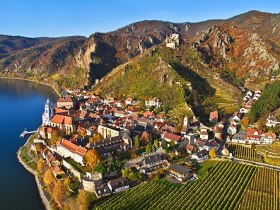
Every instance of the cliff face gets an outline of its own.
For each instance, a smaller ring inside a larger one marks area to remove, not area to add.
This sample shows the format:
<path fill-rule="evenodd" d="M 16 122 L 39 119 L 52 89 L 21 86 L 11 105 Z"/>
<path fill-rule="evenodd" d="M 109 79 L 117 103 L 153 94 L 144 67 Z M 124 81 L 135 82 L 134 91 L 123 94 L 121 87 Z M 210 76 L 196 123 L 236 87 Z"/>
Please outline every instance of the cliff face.
<path fill-rule="evenodd" d="M 112 32 L 104 33 L 95 33 L 88 38 L 82 37 L 44 38 L 31 38 L 4 36 L 0 36 L 0 70 L 1 74 L 12 76 L 47 78 L 54 80 L 60 81 L 70 73 L 73 69 L 78 68 L 84 69 L 82 77 L 87 79 L 78 82 L 77 86 L 91 85 L 102 78 L 114 68 L 121 64 L 125 63 L 142 54 L 150 48 L 156 46 L 163 47 L 167 35 L 174 33 L 179 34 L 180 40 L 180 48 L 188 48 L 197 52 L 202 65 L 206 68 L 217 70 L 227 69 L 233 72 L 240 78 L 246 79 L 248 84 L 254 82 L 257 78 L 262 77 L 268 80 L 273 77 L 277 77 L 279 73 L 280 47 L 280 15 L 253 11 L 225 20 L 213 20 L 197 23 L 175 23 L 159 21 L 143 21 L 131 24 Z"/>

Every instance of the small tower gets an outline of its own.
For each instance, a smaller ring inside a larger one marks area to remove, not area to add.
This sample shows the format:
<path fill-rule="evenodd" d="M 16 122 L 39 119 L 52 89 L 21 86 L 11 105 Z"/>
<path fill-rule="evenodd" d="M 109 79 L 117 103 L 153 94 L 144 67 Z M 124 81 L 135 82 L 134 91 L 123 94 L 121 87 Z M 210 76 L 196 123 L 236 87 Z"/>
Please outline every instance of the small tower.
<path fill-rule="evenodd" d="M 53 116 L 54 115 L 53 112 L 52 105 L 48 97 L 47 100 L 45 104 L 44 113 L 42 115 L 42 124 L 45 125 L 49 125 L 50 121 L 50 120 Z"/>
<path fill-rule="evenodd" d="M 183 122 L 183 126 L 188 126 L 188 118 L 189 117 L 185 116 Z"/>

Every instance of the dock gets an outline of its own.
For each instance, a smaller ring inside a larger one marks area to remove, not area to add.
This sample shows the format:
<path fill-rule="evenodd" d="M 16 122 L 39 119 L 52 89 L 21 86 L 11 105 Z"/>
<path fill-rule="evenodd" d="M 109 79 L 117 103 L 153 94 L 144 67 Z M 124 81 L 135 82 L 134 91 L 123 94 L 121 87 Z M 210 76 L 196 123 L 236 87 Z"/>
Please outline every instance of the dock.
<path fill-rule="evenodd" d="M 37 132 L 37 130 L 33 131 L 27 131 L 26 129 L 20 134 L 20 138 L 22 138 L 26 136 L 27 135 L 29 135 Z"/>

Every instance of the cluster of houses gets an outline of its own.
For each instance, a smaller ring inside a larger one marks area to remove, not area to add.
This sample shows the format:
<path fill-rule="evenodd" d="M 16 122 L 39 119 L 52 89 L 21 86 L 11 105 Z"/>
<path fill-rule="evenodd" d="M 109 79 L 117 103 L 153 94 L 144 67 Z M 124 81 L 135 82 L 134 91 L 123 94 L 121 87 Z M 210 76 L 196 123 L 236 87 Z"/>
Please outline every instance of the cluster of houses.
<path fill-rule="evenodd" d="M 231 142 L 250 144 L 269 144 L 276 138 L 275 134 L 269 133 L 265 133 L 257 129 L 249 128 L 245 131 L 241 131 L 237 133 L 237 127 L 242 115 L 247 112 L 240 110 L 233 114 L 229 120 L 219 122 L 219 115 L 218 111 L 210 112 L 209 121 L 215 124 L 214 129 L 206 127 L 197 120 L 190 122 L 187 116 L 184 117 L 181 131 L 173 125 L 165 114 L 156 114 L 151 110 L 162 107 L 162 102 L 156 97 L 146 100 L 144 110 L 141 106 L 142 103 L 133 98 L 129 97 L 124 100 L 116 100 L 111 97 L 103 98 L 83 92 L 75 92 L 73 91 L 64 97 L 58 99 L 55 106 L 47 99 L 42 117 L 42 125 L 39 130 L 38 136 L 34 141 L 33 149 L 36 143 L 41 143 L 45 146 L 41 154 L 53 171 L 54 176 L 58 179 L 65 177 L 67 173 L 73 174 L 82 184 L 84 189 L 90 192 L 94 192 L 98 198 L 100 197 L 125 190 L 130 187 L 130 181 L 124 177 L 104 178 L 102 174 L 98 173 L 90 173 L 82 174 L 72 163 L 80 164 L 81 166 L 85 166 L 84 156 L 93 149 L 99 154 L 102 160 L 106 160 L 111 154 L 120 154 L 133 148 L 135 144 L 135 136 L 141 137 L 145 134 L 150 139 L 155 135 L 159 141 L 159 148 L 153 148 L 152 154 L 146 154 L 125 163 L 125 167 L 129 167 L 133 170 L 146 175 L 150 173 L 154 173 L 157 169 L 162 168 L 166 169 L 170 176 L 180 181 L 185 181 L 193 177 L 193 173 L 192 168 L 185 165 L 175 164 L 169 163 L 166 158 L 166 151 L 162 148 L 164 144 L 177 154 L 189 154 L 188 162 L 192 166 L 207 159 L 211 148 L 218 149 L 221 145 L 225 133 L 232 137 Z M 247 105 L 243 109 L 247 109 L 251 101 L 257 100 L 262 92 L 256 91 L 254 95 L 250 92 L 243 98 Z M 103 138 L 96 141 L 89 141 L 89 138 L 96 134 L 100 135 Z M 269 123 L 274 125 L 279 124 L 274 118 L 270 117 Z"/>
<path fill-rule="evenodd" d="M 55 177 L 59 179 L 64 177 L 69 172 L 75 176 L 83 183 L 85 183 L 84 188 L 94 192 L 99 196 L 120 191 L 129 187 L 128 182 L 125 177 L 109 180 L 103 180 L 102 175 L 90 174 L 84 175 L 71 164 L 73 161 L 82 166 L 85 166 L 84 158 L 88 151 L 95 149 L 104 161 L 111 153 L 122 153 L 131 149 L 134 144 L 134 138 L 137 134 L 140 138 L 144 133 L 150 137 L 156 135 L 159 137 L 159 148 L 156 152 L 153 146 L 153 153 L 143 155 L 137 163 L 132 164 L 135 170 L 145 174 L 155 171 L 166 163 L 170 176 L 182 181 L 192 177 L 192 170 L 185 166 L 176 164 L 169 164 L 164 155 L 162 146 L 164 140 L 168 148 L 174 144 L 176 153 L 181 153 L 190 154 L 192 163 L 202 162 L 208 158 L 208 152 L 210 148 L 219 146 L 214 137 L 210 135 L 211 129 L 204 127 L 199 121 L 189 122 L 187 115 L 184 119 L 182 128 L 178 131 L 165 114 L 156 114 L 150 110 L 161 107 L 162 103 L 159 99 L 155 97 L 145 101 L 145 106 L 146 110 L 142 111 L 139 107 L 142 103 L 130 97 L 122 101 L 110 97 L 104 98 L 93 95 L 87 95 L 72 91 L 69 95 L 58 99 L 54 105 L 47 99 L 42 117 L 42 125 L 39 130 L 38 136 L 34 141 L 33 149 L 36 143 L 43 143 L 44 147 L 42 154 L 43 157 L 52 169 Z M 100 134 L 103 138 L 98 141 L 89 142 L 89 138 L 95 134 Z M 218 113 L 213 113 L 213 121 L 218 120 Z M 51 143 L 54 138 L 61 138 L 57 139 Z"/>
<path fill-rule="evenodd" d="M 245 130 L 243 130 L 235 134 L 234 135 L 231 140 L 232 143 L 251 144 L 269 144 L 273 143 L 274 140 L 276 140 L 276 134 L 271 132 L 264 132 L 261 130 L 254 128 L 248 128 Z"/>
<path fill-rule="evenodd" d="M 255 91 L 254 93 L 250 91 L 249 90 L 243 98 L 242 108 L 239 110 L 241 114 L 242 113 L 246 113 L 244 114 L 248 113 L 253 104 L 253 103 L 257 101 L 261 95 L 262 91 L 260 90 Z"/>

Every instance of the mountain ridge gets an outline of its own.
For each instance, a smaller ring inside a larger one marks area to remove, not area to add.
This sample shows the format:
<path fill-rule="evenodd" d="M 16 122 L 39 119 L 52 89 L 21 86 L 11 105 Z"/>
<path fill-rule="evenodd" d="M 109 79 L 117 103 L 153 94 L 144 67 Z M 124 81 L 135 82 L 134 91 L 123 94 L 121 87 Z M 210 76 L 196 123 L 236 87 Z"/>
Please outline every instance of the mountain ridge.
<path fill-rule="evenodd" d="M 90 86 L 102 78 L 113 69 L 135 57 L 143 54 L 146 50 L 156 46 L 164 45 L 167 34 L 178 33 L 180 37 L 180 47 L 188 47 L 197 51 L 204 65 L 214 69 L 228 69 L 247 81 L 249 86 L 261 75 L 265 75 L 267 81 L 279 67 L 280 37 L 280 14 L 265 13 L 258 11 L 250 11 L 230 18 L 219 20 L 208 20 L 195 23 L 186 22 L 180 23 L 173 23 L 169 21 L 147 20 L 135 22 L 110 32 L 102 33 L 94 33 L 88 37 L 76 36 L 53 38 L 30 38 L 17 36 L 15 37 L 0 35 L 0 75 L 9 76 L 50 80 L 62 85 L 65 78 L 74 69 L 78 68 L 83 69 L 82 76 L 87 81 L 79 81 L 73 85 L 75 87 Z M 248 64 L 244 60 L 251 60 Z"/>

